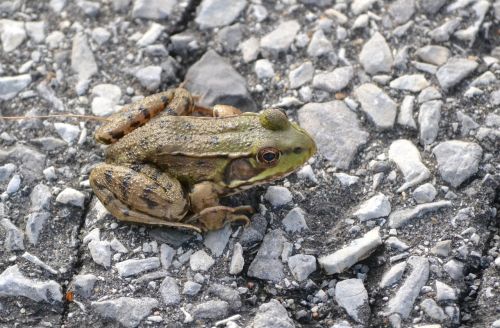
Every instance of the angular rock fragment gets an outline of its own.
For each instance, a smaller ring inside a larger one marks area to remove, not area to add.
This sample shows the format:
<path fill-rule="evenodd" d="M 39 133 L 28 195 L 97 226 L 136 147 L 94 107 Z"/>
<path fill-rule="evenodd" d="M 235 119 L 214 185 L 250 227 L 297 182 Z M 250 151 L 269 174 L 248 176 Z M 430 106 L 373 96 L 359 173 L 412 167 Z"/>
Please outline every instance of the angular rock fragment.
<path fill-rule="evenodd" d="M 222 255 L 231 235 L 232 230 L 230 225 L 225 225 L 224 227 L 218 230 L 208 232 L 205 236 L 204 245 L 211 251 L 213 255 L 217 257 Z"/>
<path fill-rule="evenodd" d="M 439 128 L 439 124 L 441 117 L 441 113 L 442 101 L 438 100 L 434 100 L 426 102 L 421 105 L 419 110 L 418 121 L 420 128 L 420 140 L 421 144 L 426 145 L 433 143 L 436 139 L 438 134 Z"/>
<path fill-rule="evenodd" d="M 300 108 L 298 114 L 300 125 L 308 131 L 314 138 L 321 154 L 334 165 L 341 169 L 348 169 L 359 148 L 366 143 L 369 135 L 366 131 L 361 128 L 359 120 L 356 115 L 346 106 L 344 102 L 336 101 L 321 103 L 309 103 Z"/>
<path fill-rule="evenodd" d="M 191 270 L 196 271 L 206 271 L 210 269 L 210 267 L 212 267 L 215 262 L 215 260 L 203 250 L 199 250 L 190 256 L 190 266 Z"/>
<path fill-rule="evenodd" d="M 452 88 L 473 72 L 477 68 L 479 64 L 475 61 L 462 58 L 450 58 L 447 63 L 438 69 L 436 76 L 442 88 L 446 90 Z"/>
<path fill-rule="evenodd" d="M 243 253 L 243 249 L 240 243 L 235 243 L 234 246 L 233 253 L 230 264 L 229 271 L 230 274 L 235 275 L 239 274 L 243 269 L 245 261 L 244 260 Z"/>
<path fill-rule="evenodd" d="M 355 89 L 355 95 L 361 104 L 361 108 L 378 129 L 391 129 L 394 124 L 397 112 L 397 105 L 382 89 L 371 83 L 365 83 Z"/>
<path fill-rule="evenodd" d="M 353 77 L 354 73 L 353 68 L 350 66 L 343 67 L 337 68 L 331 72 L 325 73 L 321 73 L 314 76 L 313 83 L 313 88 L 323 90 L 330 92 L 338 92 L 347 87 Z"/>
<path fill-rule="evenodd" d="M 90 307 L 102 317 L 107 319 L 111 319 L 119 323 L 125 327 L 130 328 L 137 327 L 143 319 L 151 313 L 152 309 L 158 307 L 159 303 L 156 299 L 145 297 L 139 298 L 122 297 L 104 301 L 92 302 Z"/>
<path fill-rule="evenodd" d="M 288 258 L 288 265 L 293 275 L 298 282 L 301 282 L 308 278 L 309 275 L 316 270 L 316 258 L 311 255 L 298 254 Z"/>
<path fill-rule="evenodd" d="M 297 33 L 300 29 L 300 24 L 295 20 L 289 20 L 281 23 L 272 31 L 261 38 L 260 45 L 263 52 L 274 56 L 287 51 L 293 42 Z"/>
<path fill-rule="evenodd" d="M 0 275 L 0 296 L 26 297 L 34 301 L 39 302 L 44 301 L 48 303 L 62 302 L 62 297 L 61 286 L 56 282 L 52 280 L 43 282 L 26 278 L 20 271 L 17 265 L 12 265 L 4 270 Z"/>
<path fill-rule="evenodd" d="M 295 325 L 288 315 L 287 310 L 282 306 L 278 300 L 272 299 L 267 303 L 261 304 L 256 315 L 251 324 L 250 328 L 268 328 L 272 327 L 287 328 L 294 328 Z"/>
<path fill-rule="evenodd" d="M 449 207 L 452 205 L 452 201 L 437 201 L 437 202 L 422 204 L 416 206 L 412 208 L 403 209 L 394 211 L 389 215 L 388 224 L 389 228 L 399 228 L 405 225 L 409 221 L 414 218 L 418 218 L 422 217 L 426 213 L 438 210 L 442 208 Z"/>
<path fill-rule="evenodd" d="M 365 44 L 362 49 L 359 56 L 359 60 L 366 72 L 373 75 L 379 73 L 390 73 L 392 68 L 393 63 L 393 59 L 391 51 L 384 37 L 380 33 L 376 32 Z"/>
<path fill-rule="evenodd" d="M 10 76 L 4 76 L 0 77 L 0 100 L 9 100 L 15 97 L 19 92 L 23 90 L 31 83 L 32 79 L 30 74 L 22 74 L 24 75 Z"/>
<path fill-rule="evenodd" d="M 393 142 L 389 149 L 389 159 L 394 161 L 403 174 L 406 182 L 396 191 L 400 192 L 419 184 L 430 177 L 430 172 L 426 166 L 422 162 L 420 154 L 418 150 L 412 142 L 408 140 L 401 139 Z"/>
<path fill-rule="evenodd" d="M 166 306 L 170 306 L 179 304 L 180 300 L 180 293 L 178 285 L 176 281 L 173 277 L 169 277 L 167 276 L 162 282 L 159 289 L 160 294 L 162 298 L 163 302 Z"/>
<path fill-rule="evenodd" d="M 131 12 L 133 18 L 140 18 L 157 20 L 164 19 L 168 17 L 172 14 L 176 1 L 174 0 L 134 0 L 134 4 Z"/>
<path fill-rule="evenodd" d="M 440 143 L 433 149 L 433 153 L 436 157 L 440 174 L 443 179 L 454 187 L 458 187 L 466 180 L 472 176 L 478 171 L 479 163 L 481 161 L 483 152 L 481 146 L 475 143 L 456 140 L 451 140 Z"/>
<path fill-rule="evenodd" d="M 377 218 L 384 217 L 389 215 L 391 211 L 391 205 L 388 197 L 381 193 L 379 193 L 362 203 L 357 211 L 352 214 L 357 217 L 361 221 L 366 221 Z"/>
<path fill-rule="evenodd" d="M 136 275 L 143 272 L 159 268 L 160 266 L 160 262 L 158 257 L 149 257 L 151 258 L 139 259 L 131 259 L 120 262 L 115 264 L 116 269 L 118 270 L 118 274 L 122 277 L 127 277 L 131 276 Z"/>
<path fill-rule="evenodd" d="M 368 294 L 361 279 L 346 279 L 348 280 L 343 280 L 337 283 L 335 287 L 335 300 L 355 321 L 363 324 L 367 324 L 371 313 L 368 301 Z"/>
<path fill-rule="evenodd" d="M 227 317 L 229 310 L 229 304 L 225 301 L 215 300 L 211 300 L 206 302 L 196 305 L 193 309 L 191 313 L 195 319 L 219 319 Z"/>
<path fill-rule="evenodd" d="M 5 247 L 9 252 L 19 250 L 24 250 L 24 233 L 15 225 L 7 218 L 4 218 L 0 220 L 1 227 L 5 230 L 5 239 L 4 243 Z"/>
<path fill-rule="evenodd" d="M 224 26 L 231 24 L 240 14 L 247 5 L 247 0 L 203 0 L 199 6 L 199 9 L 195 21 L 198 24 L 203 28 L 210 28 Z"/>
<path fill-rule="evenodd" d="M 329 255 L 323 256 L 318 259 L 320 266 L 324 269 L 327 274 L 333 274 L 342 272 L 356 263 L 368 257 L 382 242 L 379 232 L 380 228 L 376 227 L 368 232 L 362 237 L 354 240 L 347 246 Z"/>
<path fill-rule="evenodd" d="M 411 75 L 403 75 L 397 78 L 390 82 L 390 87 L 394 89 L 409 91 L 414 92 L 418 92 L 424 89 L 430 85 L 430 84 L 427 80 L 424 75 L 420 74 L 413 74 Z"/>
<path fill-rule="evenodd" d="M 406 269 L 407 264 L 406 262 L 403 262 L 396 264 L 390 268 L 387 272 L 384 273 L 379 284 L 380 289 L 381 288 L 386 288 L 391 286 L 395 284 L 400 281 Z"/>
<path fill-rule="evenodd" d="M 283 248 L 283 244 L 286 240 L 283 236 L 282 230 L 273 230 L 267 234 L 266 234 L 257 254 L 248 269 L 248 276 L 258 278 L 264 280 L 269 280 L 274 282 L 278 282 L 285 277 L 282 262 L 279 258 L 281 255 Z"/>
<path fill-rule="evenodd" d="M 411 256 L 407 262 L 411 268 L 411 271 L 401 286 L 393 297 L 389 301 L 386 314 L 389 315 L 394 313 L 399 314 L 404 319 L 408 318 L 413 308 L 414 303 L 419 294 L 421 289 L 427 281 L 429 276 L 429 263 L 428 258 L 416 256 Z"/>

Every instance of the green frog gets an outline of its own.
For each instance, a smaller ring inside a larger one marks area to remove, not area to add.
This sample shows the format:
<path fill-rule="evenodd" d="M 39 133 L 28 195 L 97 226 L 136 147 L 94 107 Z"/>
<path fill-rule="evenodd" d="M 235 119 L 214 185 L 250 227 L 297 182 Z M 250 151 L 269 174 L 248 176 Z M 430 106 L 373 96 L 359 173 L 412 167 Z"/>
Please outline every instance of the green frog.
<path fill-rule="evenodd" d="M 105 154 L 106 162 L 98 165 L 92 170 L 89 178 L 91 187 L 100 201 L 117 219 L 135 223 L 191 229 L 198 232 L 218 229 L 231 222 L 249 224 L 248 214 L 253 213 L 250 206 L 229 207 L 220 205 L 219 198 L 286 176 L 300 167 L 316 152 L 315 142 L 307 132 L 289 120 L 283 112 L 277 109 L 267 109 L 257 113 L 243 113 L 233 106 L 219 105 L 209 108 L 196 105 L 194 97 L 185 89 L 177 88 L 146 97 L 139 101 L 125 106 L 109 118 L 109 122 L 99 128 L 95 135 L 97 141 L 108 144 Z"/>

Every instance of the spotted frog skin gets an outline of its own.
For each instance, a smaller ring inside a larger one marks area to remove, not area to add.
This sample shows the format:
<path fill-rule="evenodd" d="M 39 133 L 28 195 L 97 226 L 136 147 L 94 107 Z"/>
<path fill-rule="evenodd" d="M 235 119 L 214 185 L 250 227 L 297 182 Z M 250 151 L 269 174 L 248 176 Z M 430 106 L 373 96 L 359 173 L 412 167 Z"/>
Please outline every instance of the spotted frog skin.
<path fill-rule="evenodd" d="M 264 183 L 283 177 L 297 169 L 316 152 L 316 145 L 307 132 L 288 120 L 285 114 L 276 109 L 268 109 L 258 113 L 243 113 L 231 106 L 217 105 L 212 109 L 197 106 L 189 92 L 181 87 L 146 97 L 140 101 L 124 106 L 122 110 L 112 115 L 109 122 L 98 129 L 95 136 L 97 141 L 108 144 L 105 155 L 106 161 L 93 169 L 90 175 L 90 185 L 101 202 L 117 218 L 127 222 L 192 229 L 199 232 L 218 229 L 231 222 L 249 223 L 247 215 L 253 211 L 250 206 L 228 207 L 219 204 L 219 198 Z"/>

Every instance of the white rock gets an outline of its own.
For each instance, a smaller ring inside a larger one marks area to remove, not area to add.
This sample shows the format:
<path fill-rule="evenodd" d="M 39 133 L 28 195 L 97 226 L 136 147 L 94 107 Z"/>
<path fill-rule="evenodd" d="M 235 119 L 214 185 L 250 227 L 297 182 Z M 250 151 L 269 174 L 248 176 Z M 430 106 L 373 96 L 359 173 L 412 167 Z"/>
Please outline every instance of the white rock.
<path fill-rule="evenodd" d="M 393 57 L 390 49 L 384 37 L 380 33 L 376 32 L 365 44 L 362 49 L 360 53 L 359 58 L 360 62 L 367 73 L 373 75 L 379 73 L 390 73 L 392 68 L 393 62 Z"/>
<path fill-rule="evenodd" d="M 388 216 L 391 211 L 391 205 L 388 197 L 382 193 L 378 193 L 378 194 L 374 196 L 362 203 L 357 211 L 352 214 L 357 217 L 361 221 L 365 221 L 377 218 L 384 217 Z"/>
<path fill-rule="evenodd" d="M 430 172 L 422 162 L 419 151 L 412 142 L 408 140 L 401 139 L 393 142 L 389 149 L 389 159 L 395 162 L 405 178 L 405 183 L 396 191 L 401 192 L 409 188 L 419 184 L 430 177 Z"/>
<path fill-rule="evenodd" d="M 243 269 L 244 265 L 243 249 L 240 243 L 235 243 L 231 260 L 229 271 L 230 274 L 235 275 L 239 274 Z"/>
<path fill-rule="evenodd" d="M 80 128 L 77 126 L 70 124 L 58 122 L 56 122 L 55 124 L 54 122 L 54 127 L 61 138 L 69 144 L 73 144 L 75 140 L 79 137 L 80 133 Z"/>
<path fill-rule="evenodd" d="M 24 75 L 10 76 L 0 77 L 0 100 L 9 100 L 15 97 L 18 93 L 24 89 L 31 83 L 32 79 L 30 74 L 22 74 Z"/>
<path fill-rule="evenodd" d="M 16 49 L 20 45 L 22 44 L 26 37 L 26 32 L 24 26 L 24 22 L 6 19 L 0 19 L 0 36 L 2 43 L 3 51 L 6 53 L 10 52 Z"/>
<path fill-rule="evenodd" d="M 60 192 L 56 198 L 56 202 L 63 204 L 72 205 L 82 208 L 84 207 L 85 195 L 81 192 L 72 188 L 66 188 L 61 192 Z"/>
<path fill-rule="evenodd" d="M 343 280 L 337 283 L 335 287 L 335 300 L 341 307 L 345 309 L 349 316 L 359 323 L 365 324 L 368 322 L 370 315 L 370 307 L 368 301 L 368 294 L 361 279 L 346 279 L 348 280 Z"/>
<path fill-rule="evenodd" d="M 397 78 L 390 82 L 390 87 L 395 89 L 409 91 L 414 92 L 418 92 L 424 89 L 430 85 L 430 84 L 427 80 L 424 75 L 420 74 L 411 74 L 409 75 L 403 75 Z"/>
<path fill-rule="evenodd" d="M 148 90 L 153 91 L 157 90 L 161 82 L 161 76 L 162 70 L 161 66 L 148 66 L 138 70 L 135 74 L 135 77 L 139 80 L 140 84 Z"/>
<path fill-rule="evenodd" d="M 260 59 L 255 62 L 255 67 L 254 67 L 256 75 L 260 80 L 269 79 L 273 78 L 275 73 L 273 67 L 272 63 L 269 60 L 265 59 Z"/>
<path fill-rule="evenodd" d="M 199 250 L 191 255 L 190 258 L 190 267 L 192 271 L 200 271 L 204 272 L 208 270 L 215 264 L 215 260 L 203 250 Z"/>
<path fill-rule="evenodd" d="M 400 111 L 398 116 L 397 123 L 401 125 L 409 127 L 409 128 L 416 129 L 417 127 L 416 123 L 413 117 L 413 114 L 415 97 L 410 95 L 406 95 L 408 96 L 405 96 L 402 102 L 400 107 Z"/>
<path fill-rule="evenodd" d="M 156 23 L 152 23 L 152 24 L 148 30 L 137 42 L 137 46 L 142 47 L 144 47 L 152 44 L 156 42 L 156 41 L 164 30 L 165 29 L 163 25 Z"/>
<path fill-rule="evenodd" d="M 401 262 L 391 267 L 388 271 L 384 273 L 379 284 L 380 289 L 381 288 L 385 288 L 390 287 L 400 281 L 403 275 L 406 268 L 406 262 Z"/>
<path fill-rule="evenodd" d="M 264 196 L 265 199 L 273 206 L 281 206 L 290 203 L 293 199 L 291 192 L 285 187 L 277 186 L 269 186 Z"/>

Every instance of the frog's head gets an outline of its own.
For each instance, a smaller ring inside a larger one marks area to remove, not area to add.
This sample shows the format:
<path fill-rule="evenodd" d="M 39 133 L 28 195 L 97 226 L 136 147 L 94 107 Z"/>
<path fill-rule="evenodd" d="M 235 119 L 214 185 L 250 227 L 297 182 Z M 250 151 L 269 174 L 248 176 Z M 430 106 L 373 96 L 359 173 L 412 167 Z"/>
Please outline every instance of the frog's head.
<path fill-rule="evenodd" d="M 249 156 L 233 160 L 226 169 L 226 181 L 230 188 L 247 187 L 271 181 L 285 176 L 293 172 L 305 163 L 309 158 L 315 154 L 317 150 L 316 145 L 312 137 L 295 123 L 289 121 L 286 115 L 281 111 L 277 109 L 267 109 L 258 114 L 259 126 L 255 132 L 258 137 L 254 139 L 250 149 Z"/>

